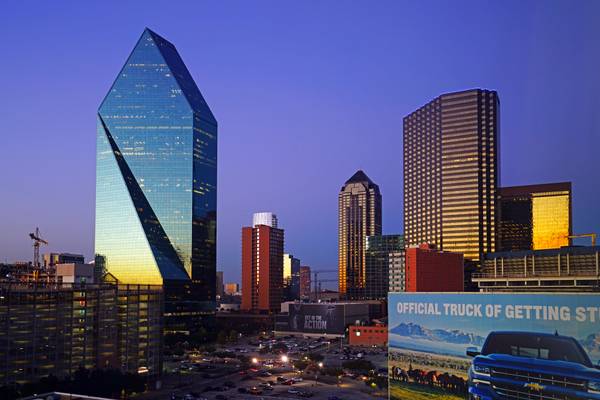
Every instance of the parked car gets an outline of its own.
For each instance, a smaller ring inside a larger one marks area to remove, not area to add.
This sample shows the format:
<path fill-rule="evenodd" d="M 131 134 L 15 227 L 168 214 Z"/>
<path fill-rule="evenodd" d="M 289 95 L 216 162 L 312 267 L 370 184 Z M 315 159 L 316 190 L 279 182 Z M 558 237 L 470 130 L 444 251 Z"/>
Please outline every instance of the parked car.
<path fill-rule="evenodd" d="M 285 382 L 287 379 L 282 376 L 279 376 L 276 378 L 277 382 Z"/>
<path fill-rule="evenodd" d="M 295 389 L 289 389 L 287 392 L 290 394 L 300 394 L 301 392 L 299 390 Z"/>
<path fill-rule="evenodd" d="M 494 331 L 488 335 L 481 350 L 470 346 L 467 350 L 467 355 L 473 358 L 468 374 L 468 385 L 469 399 L 503 399 L 508 398 L 567 399 L 584 398 L 589 400 L 600 399 L 600 371 L 593 365 L 584 349 L 575 338 L 553 334 L 529 332 L 506 332 Z"/>
<path fill-rule="evenodd" d="M 257 387 L 253 387 L 247 390 L 248 393 L 254 395 L 260 395 L 264 392 L 262 390 Z"/>

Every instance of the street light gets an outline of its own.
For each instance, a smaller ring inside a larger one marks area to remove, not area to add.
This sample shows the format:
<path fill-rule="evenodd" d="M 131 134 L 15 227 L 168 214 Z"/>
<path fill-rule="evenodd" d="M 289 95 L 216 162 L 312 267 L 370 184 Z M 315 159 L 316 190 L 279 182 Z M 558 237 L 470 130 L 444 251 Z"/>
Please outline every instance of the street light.
<path fill-rule="evenodd" d="M 317 386 L 318 382 L 318 377 L 319 369 L 322 369 L 324 364 L 322 363 L 324 362 L 318 362 L 317 366 L 320 368 L 315 371 L 315 384 L 313 385 Z"/>
<path fill-rule="evenodd" d="M 258 360 L 255 356 L 253 359 L 252 357 L 252 362 L 253 364 L 257 364 L 258 362 Z"/>
<path fill-rule="evenodd" d="M 283 355 L 281 356 L 281 360 L 283 363 L 287 363 L 289 360 L 289 359 L 287 355 Z"/>

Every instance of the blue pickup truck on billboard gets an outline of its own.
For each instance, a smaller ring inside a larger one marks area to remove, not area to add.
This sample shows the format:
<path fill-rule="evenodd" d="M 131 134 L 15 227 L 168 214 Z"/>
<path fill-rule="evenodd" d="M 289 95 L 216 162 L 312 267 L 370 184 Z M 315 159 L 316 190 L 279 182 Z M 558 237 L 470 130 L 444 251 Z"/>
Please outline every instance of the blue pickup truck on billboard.
<path fill-rule="evenodd" d="M 394 293 L 389 296 L 390 399 L 429 399 L 438 397 L 445 400 L 463 399 L 476 400 L 509 399 L 561 400 L 584 399 L 600 399 L 600 295 L 588 294 L 568 294 Z"/>

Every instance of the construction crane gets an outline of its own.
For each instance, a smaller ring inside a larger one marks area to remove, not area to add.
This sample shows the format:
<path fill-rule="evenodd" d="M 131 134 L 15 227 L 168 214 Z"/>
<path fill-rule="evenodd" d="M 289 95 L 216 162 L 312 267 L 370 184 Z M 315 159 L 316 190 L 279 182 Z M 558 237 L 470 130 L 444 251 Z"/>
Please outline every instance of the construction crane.
<path fill-rule="evenodd" d="M 48 242 L 40 237 L 39 227 L 36 227 L 35 233 L 30 233 L 29 236 L 33 241 L 34 254 L 33 263 L 34 268 L 38 269 L 40 268 L 39 253 L 39 249 L 42 244 L 44 245 L 48 245 Z"/>
<path fill-rule="evenodd" d="M 338 273 L 338 272 L 337 268 L 336 270 L 326 270 L 312 271 L 313 273 L 314 291 L 315 297 L 315 301 L 318 301 L 318 294 L 320 290 L 320 282 L 324 282 L 326 281 L 328 282 L 337 281 L 337 279 L 321 280 L 318 279 L 319 274 L 334 273 Z"/>
<path fill-rule="evenodd" d="M 583 234 L 577 234 L 566 236 L 570 239 L 577 238 L 590 237 L 591 239 L 591 244 L 592 246 L 596 246 L 596 242 L 597 234 L 595 233 L 585 233 Z"/>

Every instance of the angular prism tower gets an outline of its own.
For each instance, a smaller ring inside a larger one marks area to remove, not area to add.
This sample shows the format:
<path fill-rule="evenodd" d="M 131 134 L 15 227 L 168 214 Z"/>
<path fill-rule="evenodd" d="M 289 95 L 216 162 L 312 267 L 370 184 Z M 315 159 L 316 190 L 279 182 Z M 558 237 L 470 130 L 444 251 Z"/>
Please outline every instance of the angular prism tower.
<path fill-rule="evenodd" d="M 146 28 L 99 108 L 97 118 L 96 228 L 95 233 L 95 252 L 103 260 L 106 270 L 122 283 L 145 284 L 163 284 L 165 293 L 165 332 L 193 333 L 214 319 L 215 302 L 217 175 L 217 122 L 174 46 L 151 30 Z"/>

